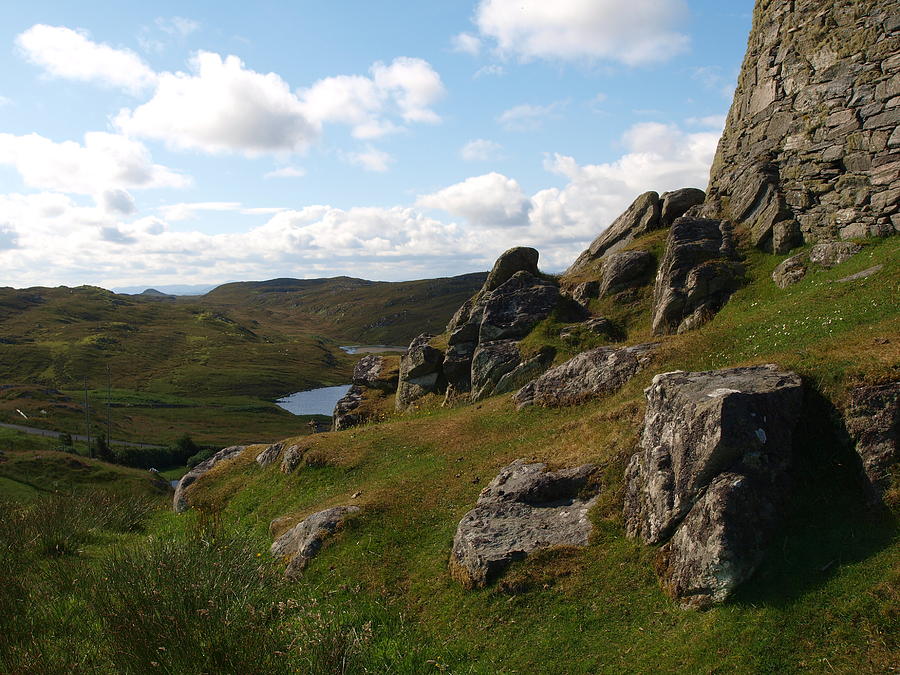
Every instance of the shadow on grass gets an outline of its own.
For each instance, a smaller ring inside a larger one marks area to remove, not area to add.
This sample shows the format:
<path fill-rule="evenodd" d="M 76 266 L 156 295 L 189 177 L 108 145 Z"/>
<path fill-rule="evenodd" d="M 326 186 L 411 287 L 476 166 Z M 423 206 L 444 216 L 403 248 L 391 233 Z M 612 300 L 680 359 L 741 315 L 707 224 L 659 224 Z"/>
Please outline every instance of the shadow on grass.
<path fill-rule="evenodd" d="M 900 519 L 886 507 L 866 507 L 867 496 L 860 459 L 853 448 L 839 412 L 823 395 L 806 386 L 803 413 L 794 436 L 795 459 L 792 491 L 781 530 L 774 537 L 766 560 L 751 581 L 735 594 L 734 603 L 742 605 L 766 604 L 782 608 L 806 594 L 820 589 L 844 566 L 865 560 L 885 549 L 900 536 Z"/>

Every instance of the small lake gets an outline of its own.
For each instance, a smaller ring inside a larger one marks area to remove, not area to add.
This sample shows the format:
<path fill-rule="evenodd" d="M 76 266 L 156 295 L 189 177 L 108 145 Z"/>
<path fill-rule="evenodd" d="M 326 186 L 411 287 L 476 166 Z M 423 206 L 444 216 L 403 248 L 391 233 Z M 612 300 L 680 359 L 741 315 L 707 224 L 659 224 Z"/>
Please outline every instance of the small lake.
<path fill-rule="evenodd" d="M 375 353 L 396 352 L 405 352 L 408 347 L 405 346 L 377 345 L 355 345 L 351 346 L 342 346 L 339 348 L 348 354 Z"/>
<path fill-rule="evenodd" d="M 331 416 L 337 401 L 343 397 L 350 388 L 350 384 L 344 385 L 314 389 L 291 394 L 275 401 L 278 406 L 296 415 L 324 415 Z"/>

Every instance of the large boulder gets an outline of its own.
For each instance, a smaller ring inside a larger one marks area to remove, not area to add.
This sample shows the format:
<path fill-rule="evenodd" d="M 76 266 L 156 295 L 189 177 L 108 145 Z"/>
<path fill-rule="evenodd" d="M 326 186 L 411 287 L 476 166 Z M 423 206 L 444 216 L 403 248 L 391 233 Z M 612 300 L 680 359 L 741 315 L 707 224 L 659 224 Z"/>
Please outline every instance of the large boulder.
<path fill-rule="evenodd" d="M 482 587 L 498 576 L 512 561 L 523 559 L 535 551 L 555 547 L 587 545 L 592 526 L 587 514 L 595 500 L 596 488 L 590 482 L 596 467 L 589 465 L 552 472 L 542 463 L 528 464 L 520 458 L 508 466 L 481 492 L 475 507 L 462 518 L 455 534 L 449 565 L 452 576 L 467 588 Z"/>
<path fill-rule="evenodd" d="M 279 442 L 268 446 L 256 456 L 256 461 L 260 467 L 264 468 L 272 464 L 278 460 L 284 447 L 282 443 Z"/>
<path fill-rule="evenodd" d="M 872 502 L 880 501 L 886 491 L 891 485 L 891 471 L 900 461 L 900 451 L 898 451 L 898 438 L 900 438 L 900 381 L 886 384 L 858 387 L 850 390 L 850 403 L 845 415 L 845 425 L 854 442 L 856 451 L 859 455 L 866 480 L 870 490 L 870 498 Z"/>
<path fill-rule="evenodd" d="M 375 354 L 364 356 L 355 366 L 352 378 L 352 384 L 382 391 L 389 394 L 396 391 L 398 382 L 398 373 L 388 368 L 385 357 Z"/>
<path fill-rule="evenodd" d="M 598 297 L 603 297 L 615 294 L 633 287 L 640 286 L 649 281 L 648 277 L 652 271 L 654 260 L 652 255 L 646 251 L 625 251 L 607 255 L 603 262 L 601 283 L 598 292 Z"/>
<path fill-rule="evenodd" d="M 515 366 L 512 370 L 502 375 L 493 388 L 492 394 L 497 395 L 516 391 L 545 372 L 551 365 L 556 353 L 554 348 L 545 345 L 537 354 Z"/>
<path fill-rule="evenodd" d="M 655 283 L 652 331 L 654 335 L 680 333 L 701 325 L 720 309 L 740 284 L 744 268 L 737 262 L 730 225 L 726 221 L 681 217 L 672 225 L 667 239 L 666 252 L 658 270 Z"/>
<path fill-rule="evenodd" d="M 590 266 L 592 262 L 599 259 L 608 253 L 623 249 L 630 241 L 660 227 L 661 202 L 658 193 L 651 191 L 641 195 L 608 227 L 583 251 L 565 273 L 566 277 L 576 276 Z"/>
<path fill-rule="evenodd" d="M 442 372 L 444 353 L 440 350 L 428 344 L 434 336 L 429 334 L 421 334 L 413 340 L 401 359 L 398 385 L 396 399 L 396 409 L 403 411 L 416 400 L 430 393 L 438 393 L 443 391 L 445 382 Z"/>
<path fill-rule="evenodd" d="M 332 431 L 339 431 L 347 429 L 357 425 L 364 421 L 363 416 L 358 412 L 364 398 L 365 390 L 361 385 L 353 384 L 344 396 L 336 402 L 332 415 Z"/>
<path fill-rule="evenodd" d="M 650 361 L 656 342 L 626 347 L 601 347 L 581 353 L 562 364 L 551 369 L 519 390 L 513 398 L 518 410 L 533 405 L 548 407 L 556 407 L 579 404 L 589 399 L 612 393 L 620 388 Z"/>
<path fill-rule="evenodd" d="M 479 343 L 507 339 L 518 339 L 526 336 L 536 324 L 547 317 L 557 305 L 559 290 L 557 286 L 528 272 L 520 271 L 490 293 L 485 300 L 479 335 Z"/>
<path fill-rule="evenodd" d="M 173 505 L 174 509 L 177 513 L 181 513 L 189 509 L 190 505 L 187 498 L 186 490 L 203 475 L 222 462 L 233 459 L 240 455 L 246 448 L 246 446 L 230 446 L 219 451 L 211 457 L 195 466 L 193 469 L 183 476 L 176 487 L 173 499 Z"/>
<path fill-rule="evenodd" d="M 668 227 L 678 218 L 684 215 L 692 207 L 702 204 L 705 198 L 705 191 L 695 188 L 684 188 L 664 193 L 661 196 L 660 228 Z"/>
<path fill-rule="evenodd" d="M 358 506 L 338 506 L 318 512 L 308 517 L 276 539 L 270 550 L 272 555 L 288 562 L 285 574 L 290 578 L 297 578 L 308 564 L 319 552 L 325 539 L 334 533 L 343 523 L 347 516 L 360 511 Z"/>
<path fill-rule="evenodd" d="M 514 247 L 504 252 L 496 261 L 484 285 L 482 290 L 486 292 L 495 290 L 510 279 L 517 273 L 523 271 L 536 276 L 538 272 L 538 266 L 539 253 L 535 248 L 521 247 Z"/>
<path fill-rule="evenodd" d="M 496 385 L 502 377 L 515 369 L 522 362 L 517 342 L 508 340 L 480 343 L 474 354 L 471 365 L 471 383 L 472 387 L 471 400 L 477 401 L 492 395 Z"/>
<path fill-rule="evenodd" d="M 627 534 L 652 545 L 668 541 L 662 552 L 660 568 L 664 586 L 687 606 L 703 606 L 726 599 L 734 589 L 754 572 L 764 553 L 766 542 L 776 525 L 784 502 L 792 456 L 793 431 L 803 402 L 801 377 L 772 365 L 705 372 L 676 372 L 657 375 L 646 392 L 648 404 L 639 449 L 627 467 L 624 517 Z"/>
<path fill-rule="evenodd" d="M 787 258 L 774 269 L 772 275 L 773 280 L 781 289 L 800 281 L 807 274 L 809 265 L 813 265 L 827 269 L 834 267 L 847 261 L 862 250 L 861 246 L 852 242 L 840 241 L 830 241 L 816 244 L 809 251 Z"/>

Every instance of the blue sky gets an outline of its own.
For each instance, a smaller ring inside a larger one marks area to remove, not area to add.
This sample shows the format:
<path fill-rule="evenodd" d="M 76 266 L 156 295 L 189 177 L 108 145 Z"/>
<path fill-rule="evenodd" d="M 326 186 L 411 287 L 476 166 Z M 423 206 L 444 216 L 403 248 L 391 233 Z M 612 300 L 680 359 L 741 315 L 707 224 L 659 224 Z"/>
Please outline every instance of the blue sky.
<path fill-rule="evenodd" d="M 642 191 L 704 186 L 745 47 L 754 3 L 749 0 L 433 0 L 429 2 L 259 2 L 253 6 L 219 2 L 81 3 L 37 1 L 0 6 L 0 285 L 156 286 L 270 278 L 348 275 L 388 280 L 443 276 L 485 269 L 510 245 L 533 245 L 541 251 L 544 270 L 559 271 Z"/>

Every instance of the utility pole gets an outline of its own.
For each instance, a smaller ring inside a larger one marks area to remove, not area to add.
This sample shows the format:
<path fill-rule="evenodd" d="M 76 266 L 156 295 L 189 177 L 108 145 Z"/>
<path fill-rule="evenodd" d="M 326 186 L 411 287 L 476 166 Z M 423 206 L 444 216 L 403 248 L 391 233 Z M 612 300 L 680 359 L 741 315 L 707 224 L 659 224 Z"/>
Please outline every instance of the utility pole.
<path fill-rule="evenodd" d="M 84 392 L 84 405 L 85 417 L 86 433 L 88 453 L 89 457 L 93 458 L 93 452 L 91 442 L 90 419 L 90 414 L 87 384 L 87 378 L 85 377 L 83 382 Z"/>

